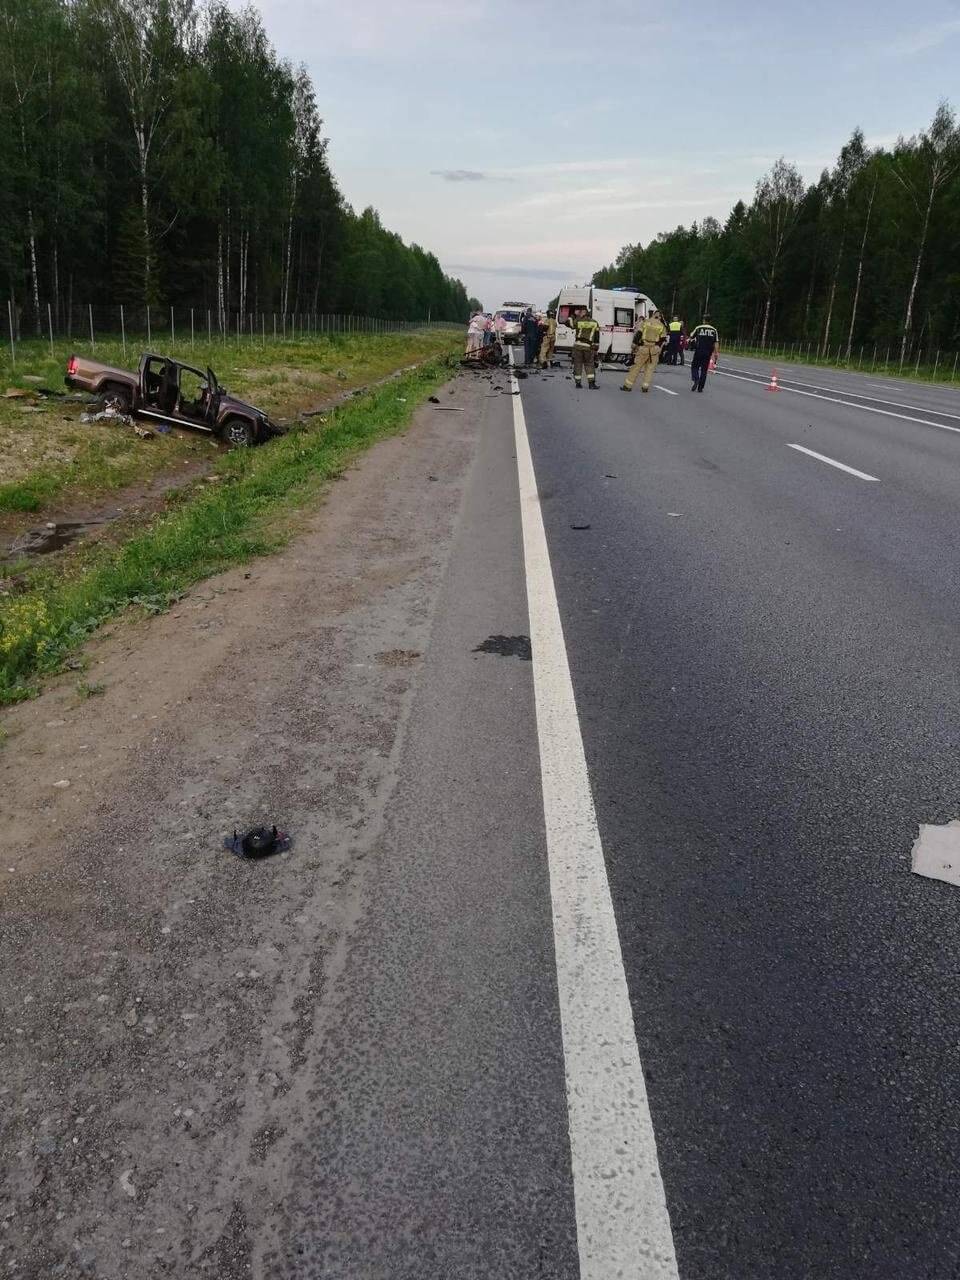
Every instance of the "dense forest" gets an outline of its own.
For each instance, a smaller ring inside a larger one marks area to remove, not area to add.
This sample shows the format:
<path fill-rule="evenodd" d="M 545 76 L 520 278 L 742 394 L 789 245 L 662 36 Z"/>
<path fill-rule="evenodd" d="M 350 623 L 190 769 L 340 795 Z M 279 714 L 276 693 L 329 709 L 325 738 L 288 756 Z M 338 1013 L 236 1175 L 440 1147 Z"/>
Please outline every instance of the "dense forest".
<path fill-rule="evenodd" d="M 929 129 L 915 137 L 900 139 L 892 150 L 868 148 L 859 129 L 842 148 L 833 168 L 807 187 L 796 168 L 782 159 L 757 183 L 752 203 L 737 202 L 723 225 L 713 218 L 660 235 L 646 246 L 625 245 L 614 264 L 595 274 L 597 285 L 637 284 L 663 308 L 694 322 L 707 310 L 724 336 L 765 346 L 775 342 L 808 342 L 812 351 L 849 357 L 862 346 L 889 348 L 899 358 L 960 348 L 960 133 L 951 107 L 941 104 Z"/>
<path fill-rule="evenodd" d="M 66 310 L 88 304 L 170 305 L 208 308 L 226 325 L 234 314 L 342 312 L 388 319 L 466 320 L 470 304 L 461 282 L 445 277 L 435 256 L 387 231 L 372 207 L 357 214 L 347 206 L 329 169 L 316 92 L 306 71 L 277 58 L 254 7 L 235 13 L 221 0 L 200 5 L 194 0 L 0 0 L 0 297 L 9 294 L 23 334 L 45 327 L 49 303 L 58 329 Z"/>

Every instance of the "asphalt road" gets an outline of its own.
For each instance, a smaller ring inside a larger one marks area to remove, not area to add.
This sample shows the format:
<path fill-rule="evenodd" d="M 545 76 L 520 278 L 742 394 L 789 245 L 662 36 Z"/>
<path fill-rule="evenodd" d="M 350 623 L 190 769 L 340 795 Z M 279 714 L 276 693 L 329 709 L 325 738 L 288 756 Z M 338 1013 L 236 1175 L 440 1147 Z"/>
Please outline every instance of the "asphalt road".
<path fill-rule="evenodd" d="M 684 1278 L 947 1277 L 960 1275 L 960 1232 L 955 1211 L 960 946 L 955 889 L 910 875 L 910 850 L 920 822 L 942 823 L 960 814 L 957 535 L 960 399 L 949 391 L 879 386 L 868 378 L 790 370 L 776 395 L 763 389 L 771 372 L 754 361 L 725 360 L 702 396 L 689 392 L 685 369 L 660 369 L 651 393 L 623 395 L 616 372 L 602 374 L 600 391 L 576 393 L 562 374 L 523 382 L 523 396 L 561 611 L 681 1274 Z M 877 479 L 863 479 L 791 447 L 796 444 Z"/>

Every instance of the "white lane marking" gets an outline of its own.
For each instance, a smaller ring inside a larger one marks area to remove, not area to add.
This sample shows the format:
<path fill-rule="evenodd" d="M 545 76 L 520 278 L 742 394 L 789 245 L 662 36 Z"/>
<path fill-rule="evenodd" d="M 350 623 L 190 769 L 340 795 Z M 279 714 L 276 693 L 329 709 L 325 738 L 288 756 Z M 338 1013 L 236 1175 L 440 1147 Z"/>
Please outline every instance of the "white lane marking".
<path fill-rule="evenodd" d="M 879 482 L 879 478 L 858 470 L 832 458 L 795 443 L 788 443 L 787 447 L 797 450 L 814 458 L 866 481 Z"/>
<path fill-rule="evenodd" d="M 787 386 L 781 386 L 780 391 L 823 400 L 860 410 L 919 424 L 938 428 L 946 431 L 960 434 L 960 428 L 929 420 L 906 415 L 832 396 L 828 396 Z M 719 370 L 714 371 L 723 376 L 745 381 L 755 386 L 763 386 L 763 381 L 759 382 L 754 378 Z"/>
<path fill-rule="evenodd" d="M 865 396 L 859 392 L 835 385 L 829 386 L 824 386 L 817 384 L 810 384 L 793 378 L 788 374 L 781 376 L 780 381 L 785 380 L 799 387 L 806 387 L 821 391 L 832 391 L 844 395 L 870 400 L 900 408 L 910 409 L 920 412 L 929 412 L 960 421 L 960 415 L 928 407 L 912 405 L 878 397 Z M 760 373 L 754 374 L 749 371 L 743 371 L 752 376 L 762 380 L 766 375 Z M 793 387 L 781 387 L 781 390 L 793 389 Z"/>
<path fill-rule="evenodd" d="M 516 396 L 513 404 L 528 604 L 563 1048 L 581 1280 L 678 1280 L 676 1257 L 604 858 L 591 791 L 521 398 Z"/>
<path fill-rule="evenodd" d="M 676 396 L 680 393 L 672 390 L 655 383 L 653 388 L 664 393 Z"/>

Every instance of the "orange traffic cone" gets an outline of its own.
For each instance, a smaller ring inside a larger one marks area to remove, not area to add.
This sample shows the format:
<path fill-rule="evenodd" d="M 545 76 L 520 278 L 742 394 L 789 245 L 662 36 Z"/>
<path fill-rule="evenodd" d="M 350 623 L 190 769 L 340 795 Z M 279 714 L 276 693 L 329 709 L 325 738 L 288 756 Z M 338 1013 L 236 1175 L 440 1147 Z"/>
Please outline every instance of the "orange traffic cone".
<path fill-rule="evenodd" d="M 770 383 L 764 388 L 770 392 L 779 392 L 780 388 L 779 388 L 776 369 L 772 371 Z"/>

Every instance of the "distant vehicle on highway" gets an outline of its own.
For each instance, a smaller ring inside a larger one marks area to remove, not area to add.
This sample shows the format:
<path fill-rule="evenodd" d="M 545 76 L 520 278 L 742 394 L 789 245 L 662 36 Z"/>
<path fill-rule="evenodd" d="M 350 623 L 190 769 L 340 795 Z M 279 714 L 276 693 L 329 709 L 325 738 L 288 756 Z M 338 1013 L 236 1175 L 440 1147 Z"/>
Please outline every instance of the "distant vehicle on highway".
<path fill-rule="evenodd" d="M 575 307 L 587 307 L 588 314 L 600 324 L 600 353 L 603 360 L 626 363 L 630 360 L 634 327 L 638 319 L 644 318 L 657 308 L 648 296 L 632 286 L 605 289 L 589 285 L 570 285 L 561 289 L 558 299 L 557 316 L 556 350 L 570 352 L 575 337 L 568 318 Z"/>
<path fill-rule="evenodd" d="M 522 327 L 522 322 L 525 312 L 532 309 L 532 304 L 525 302 L 505 302 L 499 310 L 495 313 L 494 322 L 501 341 L 506 344 L 517 344 L 523 342 Z"/>
<path fill-rule="evenodd" d="M 147 353 L 141 357 L 138 373 L 126 371 L 75 355 L 70 356 L 65 377 L 67 387 L 100 395 L 118 413 L 132 414 L 158 422 L 197 430 L 217 437 L 233 447 L 245 447 L 260 443 L 281 432 L 263 411 L 228 394 L 209 367 L 205 373 L 165 356 Z"/>

